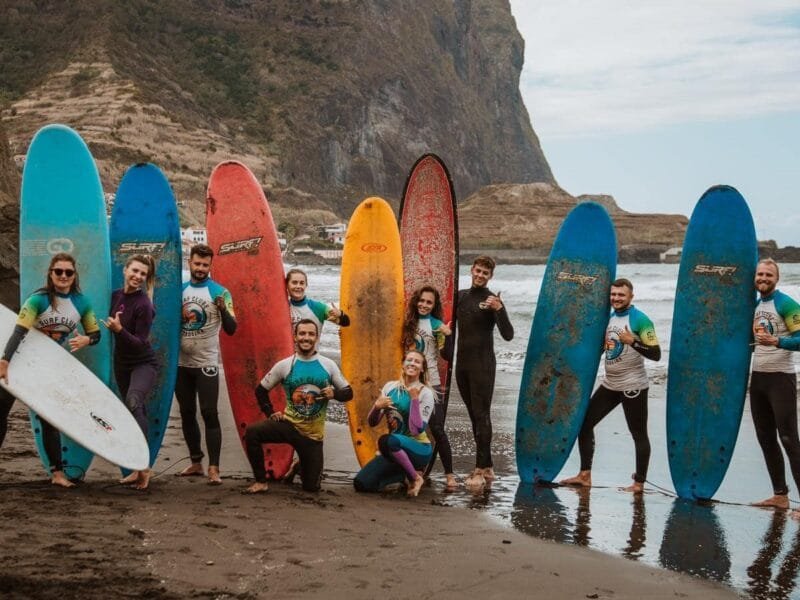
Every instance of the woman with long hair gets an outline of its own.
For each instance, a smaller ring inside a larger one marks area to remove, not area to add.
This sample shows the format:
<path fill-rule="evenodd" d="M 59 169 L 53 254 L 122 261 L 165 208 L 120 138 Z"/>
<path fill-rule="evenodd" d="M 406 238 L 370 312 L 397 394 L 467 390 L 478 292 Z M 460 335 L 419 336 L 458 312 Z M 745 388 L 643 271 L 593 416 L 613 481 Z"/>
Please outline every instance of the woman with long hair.
<path fill-rule="evenodd" d="M 45 285 L 26 299 L 21 309 L 13 332 L 6 345 L 0 364 L 0 378 L 8 384 L 8 371 L 9 363 L 21 342 L 31 327 L 38 329 L 63 346 L 68 346 L 73 353 L 87 346 L 96 344 L 100 339 L 100 331 L 96 317 L 88 301 L 80 292 L 79 278 L 75 259 L 68 253 L 57 253 L 51 258 L 46 277 Z M 66 476 L 62 459 L 60 433 L 54 426 L 37 416 L 41 426 L 43 443 L 50 466 L 52 483 L 67 488 L 75 486 Z M 0 387 L 0 447 L 4 440 L 7 429 L 7 419 L 15 398 L 5 390 Z M 79 324 L 83 327 L 84 335 L 79 334 L 77 330 Z"/>
<path fill-rule="evenodd" d="M 390 432 L 381 436 L 378 441 L 379 454 L 363 467 L 354 480 L 355 490 L 363 492 L 376 492 L 393 483 L 398 483 L 406 479 L 408 496 L 416 497 L 425 481 L 419 470 L 424 469 L 430 460 L 432 453 L 431 445 L 425 432 L 426 425 L 434 410 L 434 392 L 426 383 L 426 360 L 424 355 L 416 350 L 409 350 L 405 355 L 399 379 L 385 384 L 379 397 L 374 403 L 368 415 L 368 423 L 374 428 L 384 419 Z"/>
<path fill-rule="evenodd" d="M 137 254 L 129 257 L 123 270 L 123 287 L 112 292 L 109 318 L 102 323 L 114 334 L 114 373 L 120 395 L 146 436 L 147 432 L 146 402 L 155 385 L 159 366 L 149 340 L 150 331 L 156 314 L 152 299 L 155 283 L 155 259 L 149 255 Z M 141 490 L 147 489 L 151 474 L 150 468 L 140 471 L 135 471 L 120 481 Z"/>
<path fill-rule="evenodd" d="M 440 354 L 445 344 L 445 338 L 452 333 L 450 326 L 443 322 L 443 310 L 439 292 L 433 286 L 425 285 L 416 290 L 410 297 L 407 305 L 403 328 L 403 350 L 415 349 L 424 354 L 427 364 L 427 382 L 435 392 L 435 409 L 429 423 L 446 476 L 446 484 L 445 491 L 451 492 L 456 490 L 458 484 L 453 469 L 452 451 L 444 426 L 445 415 L 444 400 L 444 389 L 441 381 L 438 365 Z"/>

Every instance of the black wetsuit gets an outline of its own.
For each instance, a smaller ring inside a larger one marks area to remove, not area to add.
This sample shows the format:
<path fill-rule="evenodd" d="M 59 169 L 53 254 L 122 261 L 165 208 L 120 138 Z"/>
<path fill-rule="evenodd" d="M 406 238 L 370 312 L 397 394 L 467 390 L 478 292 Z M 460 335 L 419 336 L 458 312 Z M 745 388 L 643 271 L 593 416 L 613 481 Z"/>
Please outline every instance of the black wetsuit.
<path fill-rule="evenodd" d="M 491 447 L 492 429 L 490 411 L 495 379 L 496 361 L 493 344 L 493 331 L 496 324 L 502 337 L 507 341 L 513 339 L 514 331 L 505 308 L 495 311 L 481 306 L 489 296 L 494 294 L 485 287 L 472 287 L 467 290 L 461 290 L 458 295 L 457 312 L 457 325 L 458 345 L 455 368 L 456 382 L 460 393 L 465 403 L 471 420 L 476 446 L 476 468 L 492 467 Z"/>

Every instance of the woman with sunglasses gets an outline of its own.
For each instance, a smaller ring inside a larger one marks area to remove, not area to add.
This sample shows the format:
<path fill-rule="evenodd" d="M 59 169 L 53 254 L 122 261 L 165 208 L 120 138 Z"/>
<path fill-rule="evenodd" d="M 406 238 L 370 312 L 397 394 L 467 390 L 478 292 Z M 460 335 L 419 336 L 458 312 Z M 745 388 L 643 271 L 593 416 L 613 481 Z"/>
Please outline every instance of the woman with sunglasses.
<path fill-rule="evenodd" d="M 96 344 L 100 339 L 100 331 L 96 317 L 88 301 L 80 292 L 79 279 L 74 258 L 66 253 L 58 253 L 51 258 L 44 287 L 37 290 L 23 303 L 13 332 L 6 345 L 0 364 L 0 378 L 8 384 L 8 371 L 9 363 L 21 342 L 31 327 L 38 329 L 63 346 L 68 346 L 73 353 L 87 346 Z M 43 444 L 50 466 L 52 483 L 67 488 L 75 486 L 63 472 L 60 433 L 54 426 L 37 416 L 41 424 Z M 0 387 L 0 447 L 5 439 L 8 416 L 15 399 L 4 389 Z M 84 335 L 79 334 L 77 330 L 79 324 L 83 327 Z"/>
<path fill-rule="evenodd" d="M 155 282 L 155 260 L 151 255 L 136 254 L 127 259 L 123 272 L 123 287 L 112 292 L 109 316 L 103 323 L 114 335 L 114 374 L 121 397 L 130 410 L 146 437 L 147 433 L 146 402 L 155 386 L 159 366 L 149 340 L 150 331 L 156 314 L 152 299 Z M 138 490 L 148 489 L 151 473 L 150 468 L 134 472 L 120 481 L 124 484 L 132 485 Z"/>
<path fill-rule="evenodd" d="M 368 415 L 368 423 L 375 428 L 384 418 L 390 432 L 378 438 L 379 454 L 363 467 L 354 480 L 355 490 L 362 492 L 376 492 L 393 483 L 399 483 L 406 479 L 408 496 L 416 497 L 425 481 L 418 469 L 424 469 L 430 460 L 432 453 L 431 444 L 425 432 L 426 426 L 434 410 L 434 392 L 426 383 L 426 372 L 427 368 L 425 356 L 417 350 L 409 350 L 405 355 L 400 379 L 386 383 Z"/>

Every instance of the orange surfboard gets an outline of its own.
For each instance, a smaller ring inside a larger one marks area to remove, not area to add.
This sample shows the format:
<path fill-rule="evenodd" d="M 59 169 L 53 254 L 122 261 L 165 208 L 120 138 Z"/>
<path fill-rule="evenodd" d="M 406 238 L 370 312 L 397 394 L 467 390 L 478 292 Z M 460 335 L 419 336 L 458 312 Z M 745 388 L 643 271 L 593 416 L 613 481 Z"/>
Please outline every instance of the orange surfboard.
<path fill-rule="evenodd" d="M 212 265 L 211 277 L 230 291 L 237 320 L 237 330 L 233 336 L 220 335 L 222 359 L 231 405 L 239 436 L 244 446 L 244 435 L 247 425 L 266 419 L 256 401 L 254 391 L 257 384 L 276 362 L 293 354 L 294 350 L 288 301 L 284 281 L 284 271 L 276 229 L 265 195 L 259 183 L 247 167 L 238 162 L 228 161 L 218 165 L 212 172 L 207 190 L 206 221 L 209 243 L 215 254 Z M 265 463 L 268 476 L 276 480 L 283 476 L 291 464 L 294 449 L 286 444 L 265 444 Z M 274 409 L 282 412 L 285 407 L 285 393 L 279 385 L 269 393 Z"/>
<path fill-rule="evenodd" d="M 367 424 L 367 415 L 385 383 L 398 378 L 401 370 L 402 351 L 401 346 L 404 294 L 401 243 L 395 215 L 390 205 L 384 199 L 373 197 L 365 200 L 357 207 L 351 218 L 345 238 L 341 272 L 341 308 L 350 316 L 351 326 L 341 329 L 341 342 L 342 370 L 354 390 L 354 399 L 347 403 L 350 431 L 358 461 L 363 466 L 373 458 L 377 451 L 377 438 L 388 431 L 383 423 L 376 429 Z"/>

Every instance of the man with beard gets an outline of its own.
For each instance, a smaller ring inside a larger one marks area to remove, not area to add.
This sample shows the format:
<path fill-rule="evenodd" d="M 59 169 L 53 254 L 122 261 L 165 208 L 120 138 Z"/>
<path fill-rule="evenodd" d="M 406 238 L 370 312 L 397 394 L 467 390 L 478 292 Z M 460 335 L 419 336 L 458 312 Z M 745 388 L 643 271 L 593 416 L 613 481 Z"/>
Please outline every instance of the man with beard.
<path fill-rule="evenodd" d="M 208 245 L 198 244 L 191 248 L 189 260 L 190 281 L 183 285 L 182 328 L 181 346 L 175 392 L 180 409 L 183 433 L 190 453 L 191 465 L 177 475 L 184 476 L 203 476 L 201 435 L 196 416 L 197 402 L 205 424 L 206 442 L 209 458 L 208 474 L 209 484 L 222 484 L 219 467 L 222 434 L 217 409 L 219 386 L 219 346 L 218 335 L 220 327 L 229 335 L 233 335 L 237 326 L 230 292 L 209 277 L 214 252 Z"/>
<path fill-rule="evenodd" d="M 661 352 L 652 321 L 641 311 L 632 305 L 634 287 L 628 279 L 621 278 L 612 283 L 610 289 L 610 301 L 612 309 L 606 332 L 605 355 L 605 377 L 591 398 L 578 439 L 581 463 L 579 475 L 560 481 L 562 485 L 592 487 L 591 470 L 595 446 L 594 427 L 618 405 L 622 405 L 628 428 L 634 440 L 636 467 L 632 484 L 623 490 L 640 495 L 644 490 L 651 450 L 647 428 L 649 382 L 643 359 L 656 361 L 660 360 Z"/>
<path fill-rule="evenodd" d="M 245 433 L 246 452 L 256 481 L 246 489 L 245 493 L 257 493 L 266 492 L 268 488 L 263 447 L 265 443 L 289 443 L 297 453 L 303 490 L 312 492 L 319 491 L 323 467 L 323 443 L 325 420 L 329 399 L 345 402 L 353 399 L 353 390 L 334 361 L 317 353 L 316 348 L 319 332 L 316 322 L 310 319 L 301 319 L 294 327 L 295 353 L 275 364 L 255 389 L 255 395 L 262 412 L 267 416 L 266 420 L 249 425 Z M 269 397 L 269 392 L 279 384 L 283 385 L 287 400 L 284 412 L 275 410 Z"/>
<path fill-rule="evenodd" d="M 776 289 L 779 278 L 779 266 L 772 258 L 759 261 L 756 269 L 755 287 L 760 296 L 755 310 L 753 330 L 755 344 L 750 385 L 750 397 L 751 411 L 757 437 L 763 453 L 773 488 L 773 496 L 754 504 L 755 506 L 789 509 L 789 500 L 783 458 L 777 436 L 787 455 L 795 483 L 800 489 L 800 441 L 798 437 L 796 375 L 791 352 L 800 350 L 800 305 L 787 295 Z M 791 513 L 794 518 L 800 518 L 800 511 L 796 510 Z"/>

